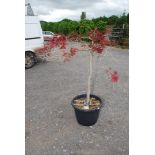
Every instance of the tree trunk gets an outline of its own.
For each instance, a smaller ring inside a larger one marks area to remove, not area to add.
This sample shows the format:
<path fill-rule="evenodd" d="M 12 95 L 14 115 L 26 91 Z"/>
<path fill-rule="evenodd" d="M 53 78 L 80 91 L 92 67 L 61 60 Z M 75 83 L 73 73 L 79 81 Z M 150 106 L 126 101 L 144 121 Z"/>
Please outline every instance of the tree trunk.
<path fill-rule="evenodd" d="M 88 79 L 87 92 L 87 101 L 84 106 L 85 109 L 89 109 L 90 97 L 91 87 L 92 73 L 92 69 L 93 61 L 92 63 L 93 59 L 93 56 L 91 52 L 89 52 L 89 74 Z"/>

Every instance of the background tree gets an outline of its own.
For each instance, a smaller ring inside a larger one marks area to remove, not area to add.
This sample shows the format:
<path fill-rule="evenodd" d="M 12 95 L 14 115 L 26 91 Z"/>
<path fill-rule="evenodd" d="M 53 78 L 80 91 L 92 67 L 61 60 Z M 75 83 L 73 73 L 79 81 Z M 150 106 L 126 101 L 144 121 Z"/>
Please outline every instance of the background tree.
<path fill-rule="evenodd" d="M 115 15 L 113 15 L 108 18 L 108 23 L 106 24 L 111 25 L 116 25 L 117 21 L 118 21 L 119 17 Z"/>
<path fill-rule="evenodd" d="M 124 11 L 123 13 L 116 22 L 115 26 L 118 27 L 122 28 L 123 26 L 124 24 L 126 28 L 128 25 L 128 18 L 129 18 Z"/>
<path fill-rule="evenodd" d="M 103 21 L 107 23 L 108 21 L 108 17 L 104 16 L 103 17 L 93 18 L 92 20 L 96 25 L 99 21 Z"/>
<path fill-rule="evenodd" d="M 86 12 L 82 12 L 81 15 L 81 20 L 86 19 Z"/>
<path fill-rule="evenodd" d="M 85 20 L 81 20 L 79 26 L 79 32 L 81 35 L 85 36 L 88 34 L 86 33 L 95 28 L 95 25 L 92 20 L 88 20 L 84 19 Z"/>
<path fill-rule="evenodd" d="M 96 26 L 98 30 L 103 32 L 105 30 L 106 26 L 106 22 L 105 22 L 101 20 L 99 20 L 96 24 Z"/>

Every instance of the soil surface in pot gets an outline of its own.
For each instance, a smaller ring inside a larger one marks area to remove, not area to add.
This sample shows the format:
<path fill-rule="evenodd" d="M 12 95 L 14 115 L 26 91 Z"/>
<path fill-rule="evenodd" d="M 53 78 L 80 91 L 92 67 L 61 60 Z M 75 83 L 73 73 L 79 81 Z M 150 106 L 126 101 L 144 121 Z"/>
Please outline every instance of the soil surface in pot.
<path fill-rule="evenodd" d="M 95 98 L 93 97 L 91 97 L 90 100 L 89 106 L 89 110 L 97 109 L 101 106 L 101 102 Z M 79 109 L 84 109 L 84 103 L 86 103 L 87 99 L 85 98 L 79 98 L 81 99 L 77 99 L 73 101 L 74 106 Z"/>

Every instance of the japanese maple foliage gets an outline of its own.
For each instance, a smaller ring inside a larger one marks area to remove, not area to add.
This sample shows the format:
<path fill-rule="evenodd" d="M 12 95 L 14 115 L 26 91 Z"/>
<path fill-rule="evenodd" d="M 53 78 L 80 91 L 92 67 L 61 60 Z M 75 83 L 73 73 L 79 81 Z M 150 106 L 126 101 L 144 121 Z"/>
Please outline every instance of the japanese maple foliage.
<path fill-rule="evenodd" d="M 67 37 L 62 35 L 56 35 L 48 41 L 42 48 L 36 49 L 36 53 L 40 54 L 51 53 L 51 49 L 58 47 L 61 49 L 66 49 L 66 47 Z"/>
<path fill-rule="evenodd" d="M 111 82 L 115 83 L 118 82 L 119 78 L 118 72 L 116 71 L 114 71 L 110 68 L 107 70 L 106 71 L 111 80 Z"/>
<path fill-rule="evenodd" d="M 110 42 L 106 34 L 109 30 L 102 32 L 96 29 L 95 29 L 88 32 L 88 36 L 89 42 L 85 42 L 85 43 L 81 45 L 82 50 L 84 51 L 88 51 L 90 55 L 90 63 L 89 72 L 88 85 L 87 102 L 87 106 L 88 106 L 90 98 L 90 89 L 92 74 L 92 57 L 94 53 L 98 54 L 102 54 L 107 46 L 110 45 Z M 74 33 L 69 37 L 62 35 L 56 35 L 47 42 L 47 44 L 45 44 L 43 48 L 37 49 L 36 50 L 37 53 L 40 54 L 51 54 L 52 50 L 53 49 L 58 47 L 62 53 L 63 58 L 64 56 L 64 61 L 69 61 L 72 57 L 76 55 L 78 51 L 80 51 L 79 47 L 73 47 L 67 48 L 67 44 L 71 41 L 78 42 L 78 43 L 83 40 L 82 39 L 81 35 Z M 108 70 L 107 72 L 113 83 L 114 83 L 118 82 L 119 78 L 118 72 L 116 71 Z"/>

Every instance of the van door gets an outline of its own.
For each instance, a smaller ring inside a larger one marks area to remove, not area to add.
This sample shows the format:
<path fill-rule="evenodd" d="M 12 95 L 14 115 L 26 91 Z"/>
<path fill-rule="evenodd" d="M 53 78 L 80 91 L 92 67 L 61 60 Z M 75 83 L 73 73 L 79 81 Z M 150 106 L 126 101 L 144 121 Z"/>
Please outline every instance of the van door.
<path fill-rule="evenodd" d="M 39 21 L 37 17 L 38 16 L 25 16 L 25 45 L 26 49 L 37 48 L 42 47 L 44 42 L 43 37 L 41 26 Z"/>

